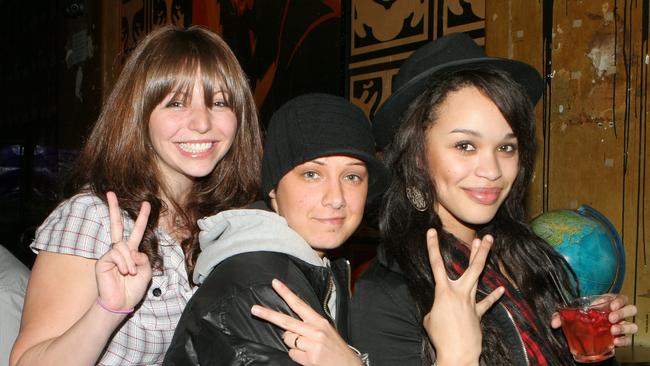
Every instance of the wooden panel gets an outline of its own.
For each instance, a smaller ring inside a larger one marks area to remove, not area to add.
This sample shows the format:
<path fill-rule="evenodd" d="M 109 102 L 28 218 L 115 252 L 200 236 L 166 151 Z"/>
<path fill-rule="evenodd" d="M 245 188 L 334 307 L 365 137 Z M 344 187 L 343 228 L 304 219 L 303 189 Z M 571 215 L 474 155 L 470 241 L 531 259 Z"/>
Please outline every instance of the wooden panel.
<path fill-rule="evenodd" d="M 120 16 L 119 7 L 115 6 L 115 2 L 111 0 L 102 0 L 101 7 L 102 13 L 100 22 L 101 24 L 101 40 L 100 47 L 102 78 L 101 80 L 102 100 L 104 100 L 108 97 L 118 75 L 122 65 L 119 58 L 120 44 Z"/>
<path fill-rule="evenodd" d="M 485 47 L 488 55 L 505 57 L 522 61 L 532 65 L 543 73 L 543 60 L 541 53 L 543 45 L 542 28 L 542 11 L 540 2 L 525 2 L 513 0 L 507 1 L 486 1 L 486 38 Z M 532 218 L 543 212 L 542 205 L 543 184 L 542 173 L 544 167 L 542 158 L 538 157 L 536 161 L 535 172 L 528 196 L 528 213 Z M 543 144 L 542 107 L 542 101 L 536 106 L 537 134 L 537 143 L 541 151 Z M 531 21 L 532 18 L 541 21 Z"/>
<path fill-rule="evenodd" d="M 650 152 L 647 148 L 650 139 L 647 134 L 648 16 L 648 1 L 558 1 L 524 2 L 510 1 L 488 1 L 486 5 L 486 47 L 489 54 L 515 58 L 531 63 L 546 74 L 547 85 L 544 99 L 537 108 L 540 147 L 529 207 L 532 215 L 559 208 L 575 208 L 582 204 L 589 204 L 607 216 L 621 234 L 626 247 L 626 277 L 622 291 L 639 307 L 639 313 L 635 320 L 640 329 L 635 339 L 635 345 L 650 346 L 650 278 L 647 259 L 650 237 L 648 230 L 650 199 L 646 193 L 650 184 L 650 177 L 647 173 Z"/>

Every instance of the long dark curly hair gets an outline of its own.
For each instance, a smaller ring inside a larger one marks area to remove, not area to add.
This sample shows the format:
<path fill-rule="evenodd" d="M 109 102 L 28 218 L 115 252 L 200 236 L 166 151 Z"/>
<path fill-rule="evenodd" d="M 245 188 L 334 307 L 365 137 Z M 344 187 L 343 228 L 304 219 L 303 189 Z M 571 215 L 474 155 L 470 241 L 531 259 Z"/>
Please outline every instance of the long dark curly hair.
<path fill-rule="evenodd" d="M 550 348 L 566 364 L 573 364 L 561 331 L 550 329 L 550 320 L 557 304 L 561 302 L 560 291 L 575 292 L 575 278 L 564 259 L 546 243 L 532 232 L 526 221 L 524 198 L 533 170 L 535 150 L 535 124 L 531 103 L 524 89 L 505 72 L 478 66 L 474 68 L 435 74 L 429 78 L 427 90 L 412 101 L 393 140 L 385 151 L 387 164 L 392 174 L 391 183 L 385 195 L 379 218 L 380 230 L 389 260 L 396 261 L 404 273 L 410 290 L 422 317 L 429 311 L 434 300 L 434 283 L 428 256 L 425 233 L 430 228 L 437 229 L 442 254 L 451 278 L 457 277 L 451 269 L 451 249 L 458 239 L 443 229 L 443 224 L 433 208 L 437 200 L 436 189 L 428 170 L 425 149 L 425 136 L 429 127 L 436 123 L 440 107 L 450 93 L 466 87 L 475 87 L 495 103 L 512 129 L 518 141 L 519 161 L 518 174 L 507 197 L 490 222 L 477 228 L 478 238 L 490 233 L 495 240 L 486 265 L 496 270 L 503 269 L 526 298 L 535 313 L 547 327 L 544 332 Z M 482 320 L 483 340 L 482 364 L 493 365 L 512 364 L 509 353 L 500 340 L 499 325 Z M 423 193 L 430 208 L 422 213 L 414 208 L 405 194 L 407 187 L 415 187 Z M 423 329 L 423 364 L 430 365 L 435 353 Z M 560 290 L 549 276 L 551 272 L 557 274 Z"/>
<path fill-rule="evenodd" d="M 259 188 L 261 157 L 261 135 L 256 108 L 246 77 L 231 49 L 218 35 L 206 29 L 195 26 L 185 30 L 168 26 L 152 31 L 132 52 L 104 105 L 100 115 L 92 130 L 64 188 L 64 196 L 69 197 L 80 192 L 91 192 L 104 200 L 106 191 L 115 191 L 121 208 L 135 221 L 142 201 L 148 201 L 152 207 L 144 237 L 139 249 L 147 254 L 154 269 L 163 269 L 163 260 L 158 250 L 159 244 L 154 232 L 163 213 L 173 212 L 179 227 L 190 234 L 181 241 L 190 280 L 196 259 L 199 253 L 197 219 L 231 208 L 244 206 L 253 201 Z M 211 105 L 214 93 L 220 87 L 237 118 L 237 129 L 232 146 L 209 175 L 195 179 L 191 190 L 182 202 L 176 202 L 168 190 L 157 166 L 148 131 L 149 118 L 155 107 L 173 90 L 190 96 L 195 82 L 201 83 L 204 92 L 206 105 Z M 168 208 L 162 197 L 172 206 Z"/>

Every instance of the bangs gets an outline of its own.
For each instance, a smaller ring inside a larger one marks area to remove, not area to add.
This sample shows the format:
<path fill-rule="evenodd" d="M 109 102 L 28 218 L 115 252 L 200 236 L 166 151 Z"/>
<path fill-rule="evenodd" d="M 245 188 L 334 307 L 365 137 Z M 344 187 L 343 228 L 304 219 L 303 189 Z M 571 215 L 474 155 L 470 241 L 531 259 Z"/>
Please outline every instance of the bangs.
<path fill-rule="evenodd" d="M 221 91 L 234 112 L 240 111 L 245 101 L 240 89 L 247 86 L 240 86 L 237 78 L 238 70 L 234 70 L 229 66 L 232 62 L 232 56 L 215 46 L 214 42 L 191 34 L 184 34 L 191 38 L 191 42 L 172 38 L 167 42 L 161 43 L 157 50 L 152 50 L 153 57 L 150 68 L 147 72 L 149 81 L 145 83 L 147 87 L 145 93 L 146 112 L 150 112 L 155 106 L 163 101 L 167 95 L 174 92 L 174 97 L 186 101 L 191 99 L 193 89 L 196 83 L 200 82 L 204 95 L 204 101 L 205 105 L 212 105 L 214 94 Z"/>
<path fill-rule="evenodd" d="M 178 63 L 171 62 L 166 65 L 161 65 L 159 73 L 152 73 L 150 85 L 151 89 L 149 94 L 154 105 L 159 104 L 169 93 L 174 93 L 174 98 L 178 98 L 184 101 L 191 101 L 193 89 L 198 81 L 204 94 L 204 102 L 207 106 L 212 104 L 214 94 L 218 92 L 222 92 L 228 103 L 232 103 L 231 98 L 232 93 L 222 71 L 215 64 L 215 62 L 202 62 L 197 58 L 183 60 Z"/>

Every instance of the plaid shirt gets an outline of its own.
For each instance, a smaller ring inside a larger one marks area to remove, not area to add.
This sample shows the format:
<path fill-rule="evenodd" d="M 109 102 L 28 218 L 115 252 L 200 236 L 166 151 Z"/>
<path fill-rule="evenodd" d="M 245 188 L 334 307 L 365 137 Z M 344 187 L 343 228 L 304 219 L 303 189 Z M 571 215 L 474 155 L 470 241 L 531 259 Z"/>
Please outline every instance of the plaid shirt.
<path fill-rule="evenodd" d="M 155 233 L 159 241 L 159 246 L 164 262 L 164 272 L 153 274 L 152 282 L 141 305 L 118 329 L 112 337 L 97 365 L 158 365 L 162 363 L 166 351 L 171 341 L 176 325 L 185 306 L 195 290 L 189 284 L 185 267 L 183 252 L 179 244 L 161 229 L 156 229 Z M 97 196 L 90 194 L 80 194 L 63 202 L 51 213 L 38 230 L 31 248 L 35 251 L 43 250 L 51 252 L 81 256 L 85 258 L 97 259 L 109 250 L 111 245 L 108 207 Z M 124 238 L 128 237 L 135 222 L 124 214 Z"/>

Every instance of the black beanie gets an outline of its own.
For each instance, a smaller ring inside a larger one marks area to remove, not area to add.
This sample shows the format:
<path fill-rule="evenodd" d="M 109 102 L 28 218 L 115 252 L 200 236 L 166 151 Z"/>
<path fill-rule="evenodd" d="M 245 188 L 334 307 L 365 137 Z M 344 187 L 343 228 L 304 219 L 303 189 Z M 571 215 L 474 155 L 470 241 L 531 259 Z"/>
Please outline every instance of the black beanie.
<path fill-rule="evenodd" d="M 270 191 L 274 189 L 282 177 L 296 166 L 322 156 L 337 155 L 344 155 L 357 158 L 365 162 L 369 175 L 367 203 L 383 194 L 388 182 L 388 174 L 384 164 L 375 157 L 375 145 L 370 124 L 362 110 L 345 99 L 334 95 L 316 93 L 303 95 L 292 99 L 279 108 L 271 117 L 265 141 L 262 169 L 262 198 L 267 199 Z"/>

